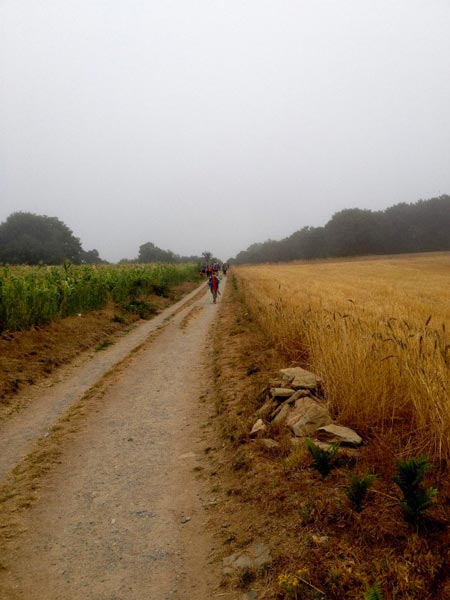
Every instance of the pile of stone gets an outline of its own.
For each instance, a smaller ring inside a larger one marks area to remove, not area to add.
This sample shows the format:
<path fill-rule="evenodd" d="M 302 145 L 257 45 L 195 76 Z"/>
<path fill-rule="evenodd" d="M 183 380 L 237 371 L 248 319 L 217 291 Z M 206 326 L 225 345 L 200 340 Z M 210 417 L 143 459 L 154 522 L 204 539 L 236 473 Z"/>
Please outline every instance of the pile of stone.
<path fill-rule="evenodd" d="M 319 391 L 321 384 L 320 378 L 315 374 L 299 367 L 280 369 L 277 379 L 263 391 L 260 397 L 262 405 L 256 413 L 257 419 L 250 433 L 251 437 L 262 437 L 268 446 L 275 441 L 263 437 L 269 423 L 283 423 L 296 438 L 310 438 L 325 444 L 337 444 L 354 447 L 362 445 L 362 439 L 354 430 L 334 422 L 324 402 L 319 399 Z"/>

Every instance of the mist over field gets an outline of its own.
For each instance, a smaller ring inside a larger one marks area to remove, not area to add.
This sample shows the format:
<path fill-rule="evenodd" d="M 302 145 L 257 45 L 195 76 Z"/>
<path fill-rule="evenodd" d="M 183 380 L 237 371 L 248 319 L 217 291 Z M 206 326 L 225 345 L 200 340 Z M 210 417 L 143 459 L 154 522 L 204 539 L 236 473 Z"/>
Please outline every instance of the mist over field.
<path fill-rule="evenodd" d="M 73 230 L 86 250 L 94 248 L 108 261 L 137 257 L 139 246 L 148 242 L 181 255 L 197 255 L 206 249 L 225 260 L 258 241 L 283 238 L 304 227 L 325 225 L 335 212 L 354 207 L 379 211 L 398 203 L 440 197 L 450 191 L 450 36 L 450 5 L 446 0 L 416 1 L 322 0 L 280 3 L 268 0 L 169 2 L 67 0 L 63 2 L 3 0 L 0 13 L 0 223 L 16 210 L 57 217 Z"/>

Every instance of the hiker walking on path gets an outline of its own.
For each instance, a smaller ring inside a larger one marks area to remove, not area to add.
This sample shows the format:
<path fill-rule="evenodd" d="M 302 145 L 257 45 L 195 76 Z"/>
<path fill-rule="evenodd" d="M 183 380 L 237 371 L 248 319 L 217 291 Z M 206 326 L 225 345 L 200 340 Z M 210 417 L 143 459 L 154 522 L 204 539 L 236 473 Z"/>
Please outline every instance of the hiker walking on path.
<path fill-rule="evenodd" d="M 216 303 L 217 296 L 220 292 L 219 291 L 219 279 L 217 275 L 213 273 L 212 273 L 208 281 L 208 285 L 210 289 L 213 299 L 213 303 Z"/>

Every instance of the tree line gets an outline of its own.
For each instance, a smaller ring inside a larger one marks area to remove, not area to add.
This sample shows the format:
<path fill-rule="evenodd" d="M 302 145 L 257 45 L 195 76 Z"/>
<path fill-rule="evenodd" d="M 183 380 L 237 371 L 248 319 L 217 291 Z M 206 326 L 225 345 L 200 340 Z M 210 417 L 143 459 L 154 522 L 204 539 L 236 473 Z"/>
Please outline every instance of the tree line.
<path fill-rule="evenodd" d="M 243 251 L 239 252 L 233 262 L 238 264 L 338 257 L 348 257 L 375 254 L 388 254 L 450 250 L 450 195 L 442 196 L 412 203 L 401 203 L 380 211 L 359 208 L 345 209 L 334 214 L 324 227 L 314 227 L 306 226 L 280 241 L 271 240 L 253 244 Z M 85 251 L 80 241 L 67 226 L 57 218 L 23 212 L 17 212 L 10 215 L 0 226 L 0 264 L 62 264 L 66 259 L 76 264 L 95 264 L 108 262 L 100 257 L 97 249 Z M 138 256 L 133 259 L 123 259 L 120 263 L 198 263 L 205 260 L 205 253 L 201 256 L 181 256 L 169 250 L 163 250 L 150 241 L 140 246 Z"/>
<path fill-rule="evenodd" d="M 100 257 L 99 253 L 96 249 L 84 250 L 80 241 L 66 224 L 57 218 L 25 212 L 14 212 L 0 226 L 0 264 L 35 265 L 39 264 L 56 265 L 69 261 L 75 264 L 98 264 L 107 262 Z M 186 263 L 199 263 L 203 260 L 203 256 L 181 256 L 169 250 L 163 250 L 151 242 L 147 242 L 139 247 L 139 255 L 133 259 L 122 259 L 119 263 L 153 263 L 157 262 L 177 264 Z"/>
<path fill-rule="evenodd" d="M 390 254 L 450 250 L 450 195 L 442 196 L 412 203 L 399 203 L 384 210 L 376 211 L 355 208 L 339 211 L 322 227 L 312 227 L 306 226 L 280 241 L 268 240 L 262 243 L 255 243 L 237 254 L 234 263 L 241 264 L 335 257 L 348 257 L 375 254 Z"/>

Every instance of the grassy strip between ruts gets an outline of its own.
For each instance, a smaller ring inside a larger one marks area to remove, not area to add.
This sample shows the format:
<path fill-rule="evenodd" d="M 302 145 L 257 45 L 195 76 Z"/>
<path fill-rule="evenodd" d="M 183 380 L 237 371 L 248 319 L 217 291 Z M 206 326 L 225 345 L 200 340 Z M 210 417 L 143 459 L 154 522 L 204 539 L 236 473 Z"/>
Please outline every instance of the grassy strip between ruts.
<path fill-rule="evenodd" d="M 450 597 L 450 540 L 448 531 L 450 496 L 448 473 L 445 467 L 429 469 L 426 484 L 438 489 L 437 502 L 422 521 L 413 525 L 403 518 L 400 504 L 401 494 L 393 481 L 396 460 L 400 458 L 397 441 L 387 432 L 373 430 L 365 432 L 365 445 L 359 450 L 339 452 L 341 464 L 324 479 L 311 466 L 311 459 L 304 445 L 294 446 L 284 427 L 270 425 L 265 435 L 277 441 L 278 447 L 269 449 L 258 439 L 250 439 L 249 432 L 256 419 L 255 412 L 260 407 L 259 394 L 280 367 L 292 366 L 273 341 L 267 338 L 245 301 L 240 284 L 234 279 L 223 302 L 214 340 L 214 354 L 217 413 L 227 457 L 222 466 L 231 482 L 225 491 L 224 514 L 230 523 L 226 541 L 230 552 L 246 547 L 252 541 L 267 542 L 275 558 L 272 566 L 263 573 L 247 572 L 233 578 L 229 584 L 256 591 L 259 599 L 292 598 L 363 599 L 378 586 L 385 599 L 407 600 L 446 599 Z M 356 511 L 345 494 L 351 475 L 362 475 L 367 471 L 378 476 L 368 493 L 361 512 Z"/>

